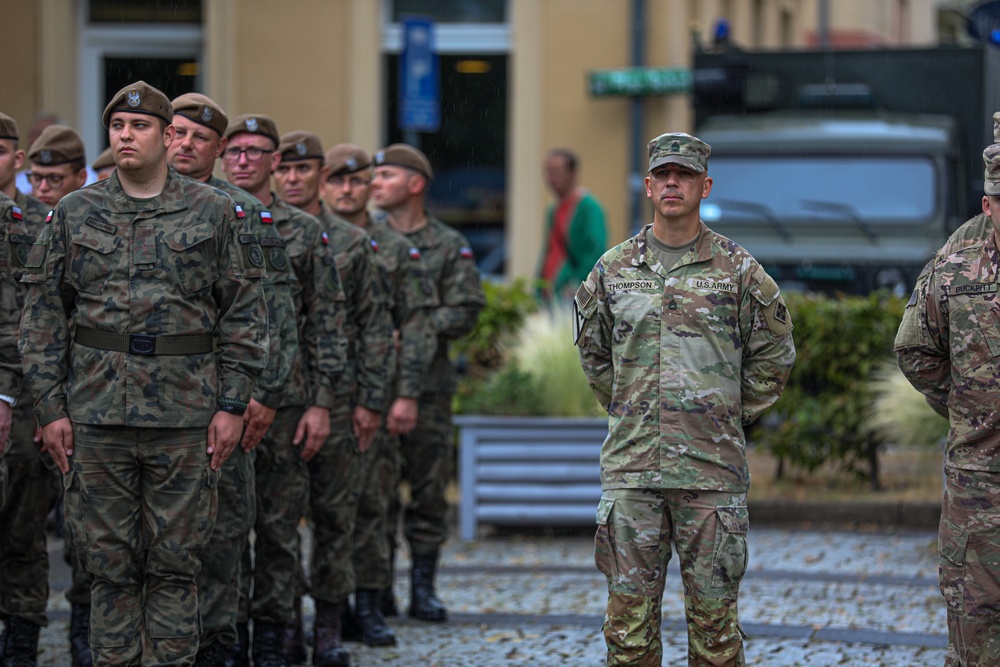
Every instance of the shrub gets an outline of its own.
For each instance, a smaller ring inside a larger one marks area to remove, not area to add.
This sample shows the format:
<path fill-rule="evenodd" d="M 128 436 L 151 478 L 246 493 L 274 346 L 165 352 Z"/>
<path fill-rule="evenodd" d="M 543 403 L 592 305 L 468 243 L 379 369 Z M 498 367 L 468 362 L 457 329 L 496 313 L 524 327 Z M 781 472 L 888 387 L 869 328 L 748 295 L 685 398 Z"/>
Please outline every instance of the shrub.
<path fill-rule="evenodd" d="M 869 383 L 869 390 L 873 398 L 863 417 L 862 429 L 864 433 L 873 435 L 883 441 L 904 446 L 914 446 L 928 449 L 938 447 L 948 434 L 949 422 L 930 407 L 926 402 L 923 395 L 908 382 L 894 361 L 889 361 L 879 368 Z"/>
<path fill-rule="evenodd" d="M 524 279 L 519 278 L 507 283 L 484 281 L 483 287 L 487 303 L 480 313 L 475 327 L 469 335 L 455 342 L 452 347 L 453 353 L 466 361 L 468 373 L 474 378 L 484 377 L 490 371 L 501 367 L 504 363 L 503 346 L 518 332 L 527 316 L 537 310 L 539 306 L 537 298 Z"/>

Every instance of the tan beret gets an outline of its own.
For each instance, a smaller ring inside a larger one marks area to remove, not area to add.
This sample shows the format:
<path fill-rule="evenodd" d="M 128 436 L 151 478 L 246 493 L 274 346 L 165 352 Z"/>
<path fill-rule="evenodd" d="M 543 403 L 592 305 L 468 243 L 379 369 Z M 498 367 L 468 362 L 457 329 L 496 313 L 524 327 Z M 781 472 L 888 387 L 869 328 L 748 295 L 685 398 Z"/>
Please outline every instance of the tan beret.
<path fill-rule="evenodd" d="M 405 167 L 419 172 L 429 180 L 433 178 L 433 173 L 428 159 L 423 152 L 407 144 L 397 143 L 389 146 L 377 152 L 374 156 L 373 161 L 375 166 L 387 165 Z"/>
<path fill-rule="evenodd" d="M 28 157 L 31 162 L 42 165 L 55 165 L 77 161 L 85 161 L 85 151 L 82 137 L 75 129 L 61 125 L 51 125 L 45 128 L 29 149 Z"/>
<path fill-rule="evenodd" d="M 11 117 L 1 112 L 0 113 L 0 139 L 13 139 L 16 143 L 19 139 L 18 127 L 15 120 Z"/>
<path fill-rule="evenodd" d="M 157 117 L 169 124 L 172 120 L 173 112 L 170 102 L 166 95 L 154 87 L 143 81 L 139 81 L 126 86 L 116 93 L 105 109 L 102 118 L 105 127 L 109 127 L 111 114 L 115 112 L 123 112 L 145 114 Z"/>
<path fill-rule="evenodd" d="M 94 161 L 91 165 L 91 168 L 96 172 L 106 168 L 115 166 L 111 148 L 109 147 L 104 150 Z"/>
<path fill-rule="evenodd" d="M 352 173 L 371 167 L 371 158 L 359 145 L 347 143 L 343 143 L 332 147 L 325 155 L 325 166 L 329 168 L 331 174 Z"/>
<path fill-rule="evenodd" d="M 198 93 L 186 93 L 174 99 L 171 103 L 175 114 L 179 114 L 192 121 L 214 130 L 220 137 L 224 135 L 228 126 L 228 117 L 221 108 L 212 100 L 206 96 Z"/>
<path fill-rule="evenodd" d="M 275 123 L 271 118 L 257 114 L 243 114 L 233 119 L 225 132 L 224 137 L 229 138 L 240 133 L 259 134 L 272 139 L 276 148 L 280 143 L 280 136 Z"/>
<path fill-rule="evenodd" d="M 281 136 L 278 150 L 279 150 L 283 162 L 299 161 L 309 159 L 317 159 L 324 160 L 323 149 L 321 141 L 317 135 L 304 131 L 294 131 Z"/>

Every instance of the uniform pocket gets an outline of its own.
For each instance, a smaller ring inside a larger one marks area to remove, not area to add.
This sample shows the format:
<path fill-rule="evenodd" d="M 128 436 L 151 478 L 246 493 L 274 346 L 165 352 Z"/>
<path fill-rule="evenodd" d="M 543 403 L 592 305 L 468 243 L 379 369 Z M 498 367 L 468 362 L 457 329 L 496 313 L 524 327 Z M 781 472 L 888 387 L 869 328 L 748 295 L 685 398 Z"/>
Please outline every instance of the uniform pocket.
<path fill-rule="evenodd" d="M 618 579 L 618 571 L 614 543 L 614 532 L 611 520 L 612 513 L 615 503 L 615 499 L 602 497 L 599 503 L 596 518 L 598 526 L 595 538 L 595 565 L 608 579 L 609 585 Z"/>
<path fill-rule="evenodd" d="M 162 259 L 166 273 L 172 276 L 185 294 L 205 289 L 218 280 L 218 263 L 213 241 L 215 230 L 211 224 L 198 224 L 164 236 L 164 242 L 168 250 Z"/>
<path fill-rule="evenodd" d="M 69 261 L 68 276 L 72 285 L 81 292 L 92 294 L 102 294 L 111 271 L 115 252 L 121 244 L 121 239 L 117 236 L 97 228 L 88 222 L 79 227 L 72 240 L 72 249 Z M 30 270 L 34 261 L 29 253 L 28 262 Z"/>
<path fill-rule="evenodd" d="M 939 586 L 949 611 L 960 613 L 964 610 L 966 558 L 969 536 L 967 532 L 943 516 L 939 524 L 938 545 L 940 559 L 939 568 Z"/>
<path fill-rule="evenodd" d="M 717 507 L 716 512 L 718 520 L 713 553 L 712 578 L 711 588 L 721 588 L 732 594 L 736 593 L 746 570 L 748 559 L 746 536 L 749 525 L 748 509 L 744 506 Z"/>

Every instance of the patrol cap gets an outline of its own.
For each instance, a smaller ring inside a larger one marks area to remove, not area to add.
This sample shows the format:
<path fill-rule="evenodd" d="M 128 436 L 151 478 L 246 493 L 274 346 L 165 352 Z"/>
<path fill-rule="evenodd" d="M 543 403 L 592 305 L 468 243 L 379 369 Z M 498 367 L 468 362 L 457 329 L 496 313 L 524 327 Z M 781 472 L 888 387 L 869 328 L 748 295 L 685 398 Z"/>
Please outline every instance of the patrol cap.
<path fill-rule="evenodd" d="M 281 143 L 280 136 L 275 123 L 272 119 L 266 116 L 257 114 L 243 114 L 233 119 L 225 131 L 224 138 L 230 138 L 240 133 L 259 134 L 271 139 L 277 148 Z"/>
<path fill-rule="evenodd" d="M 983 159 L 985 164 L 984 185 L 984 191 L 986 195 L 991 196 L 1000 195 L 1000 143 L 994 143 L 987 147 L 983 153 Z"/>
<path fill-rule="evenodd" d="M 125 112 L 151 115 L 159 118 L 170 125 L 173 115 L 173 110 L 169 100 L 164 93 L 143 81 L 138 81 L 124 87 L 115 94 L 105 109 L 102 117 L 103 125 L 109 127 L 111 114 L 115 112 Z"/>
<path fill-rule="evenodd" d="M 408 144 L 395 143 L 375 153 L 373 160 L 375 166 L 387 165 L 404 167 L 419 172 L 429 180 L 433 178 L 433 173 L 428 159 L 424 153 Z"/>
<path fill-rule="evenodd" d="M 50 125 L 44 129 L 29 149 L 28 157 L 31 162 L 42 165 L 56 165 L 78 161 L 85 162 L 85 151 L 82 138 L 75 129 L 61 125 Z"/>
<path fill-rule="evenodd" d="M 371 167 L 371 157 L 357 144 L 343 143 L 333 147 L 325 155 L 325 166 L 329 168 L 331 174 L 352 173 Z"/>
<path fill-rule="evenodd" d="M 111 148 L 109 147 L 104 150 L 94 161 L 91 165 L 91 167 L 96 173 L 103 169 L 116 166 L 115 165 Z"/>
<path fill-rule="evenodd" d="M 206 96 L 198 93 L 186 93 L 174 99 L 171 103 L 175 114 L 179 114 L 190 120 L 213 130 L 221 137 L 225 133 L 229 123 L 227 115 L 215 102 Z"/>
<path fill-rule="evenodd" d="M 0 139 L 10 139 L 16 142 L 19 140 L 19 136 L 18 127 L 15 120 L 11 117 L 1 112 L 0 113 Z"/>
<path fill-rule="evenodd" d="M 302 161 L 308 159 L 318 159 L 322 161 L 324 157 L 322 143 L 318 136 L 310 132 L 300 130 L 284 134 L 281 138 L 278 149 L 281 155 L 282 162 Z"/>
<path fill-rule="evenodd" d="M 696 137 L 683 133 L 665 133 L 650 141 L 647 145 L 649 160 L 648 172 L 659 166 L 669 163 L 678 164 L 689 168 L 701 174 L 706 171 L 711 150 L 710 146 Z"/>

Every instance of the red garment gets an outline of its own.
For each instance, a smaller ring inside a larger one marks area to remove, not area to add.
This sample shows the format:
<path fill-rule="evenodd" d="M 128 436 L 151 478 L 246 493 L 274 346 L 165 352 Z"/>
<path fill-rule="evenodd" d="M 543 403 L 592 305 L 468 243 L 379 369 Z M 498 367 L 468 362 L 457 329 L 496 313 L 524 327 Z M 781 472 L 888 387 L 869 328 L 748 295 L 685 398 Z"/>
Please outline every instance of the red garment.
<path fill-rule="evenodd" d="M 546 254 L 543 263 L 540 277 L 551 284 L 555 280 L 567 257 L 567 235 L 569 223 L 576 205 L 578 198 L 575 194 L 561 201 L 553 216 L 553 224 L 549 235 Z"/>

